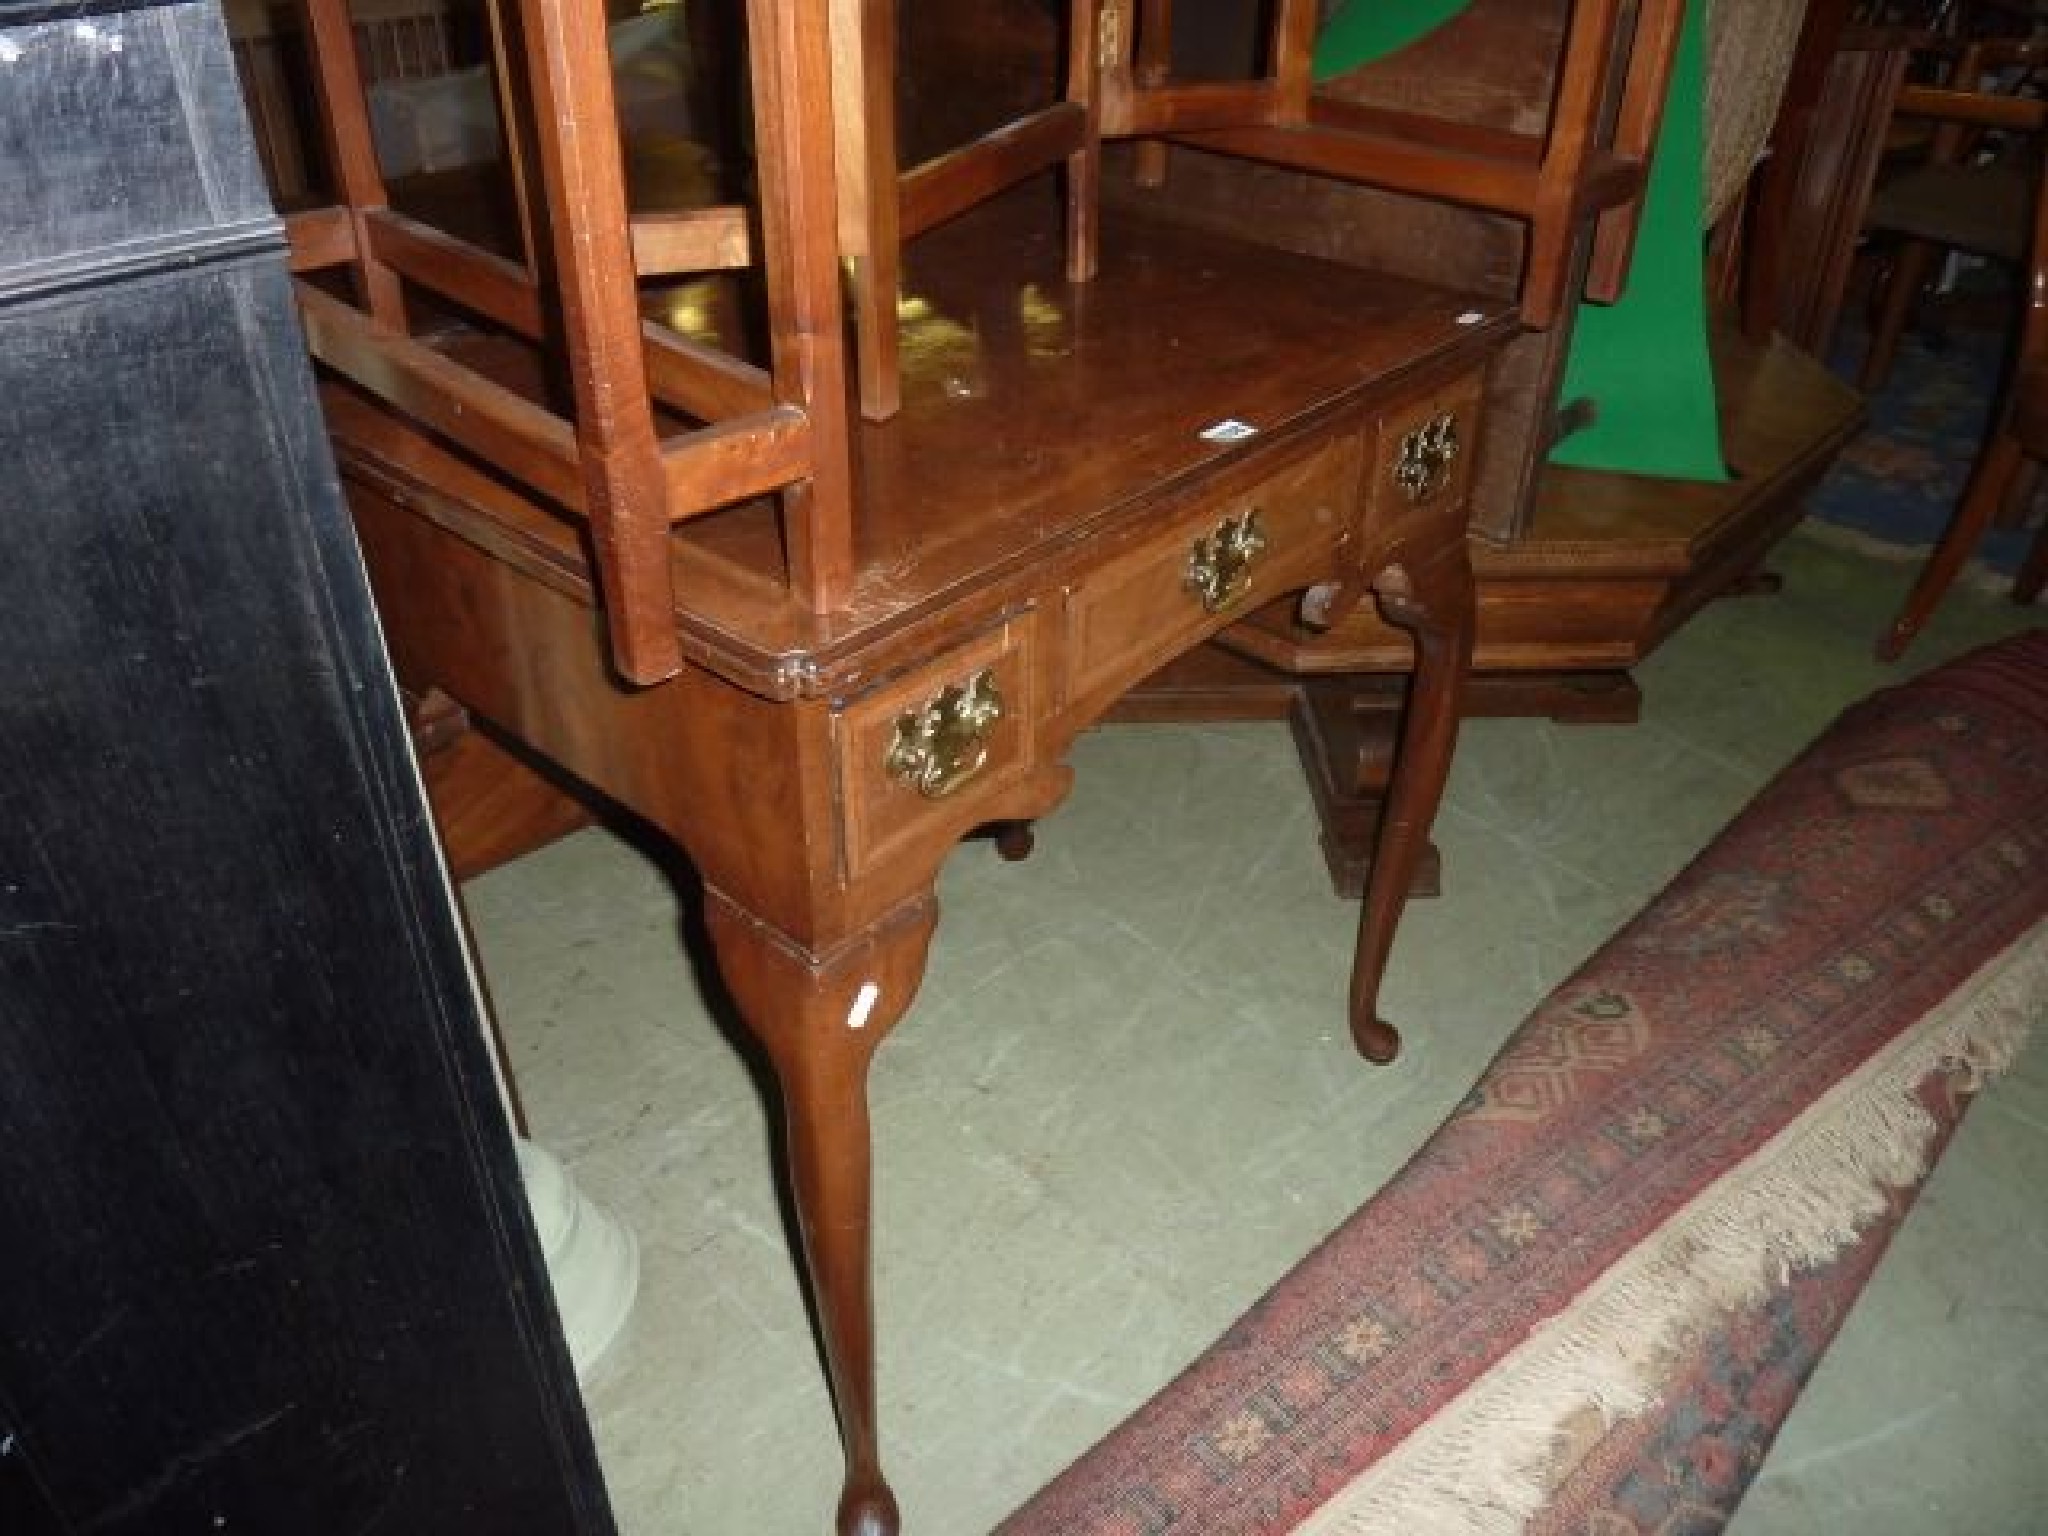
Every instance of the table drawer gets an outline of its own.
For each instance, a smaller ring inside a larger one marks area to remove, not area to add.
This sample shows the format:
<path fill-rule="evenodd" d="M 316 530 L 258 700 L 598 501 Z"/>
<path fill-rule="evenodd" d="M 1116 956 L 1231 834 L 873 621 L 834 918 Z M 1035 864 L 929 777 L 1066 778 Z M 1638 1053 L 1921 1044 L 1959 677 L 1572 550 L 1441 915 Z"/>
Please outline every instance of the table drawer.
<path fill-rule="evenodd" d="M 1465 503 L 1478 447 L 1484 374 L 1472 373 L 1385 414 L 1377 424 L 1375 457 L 1367 495 L 1367 527 L 1381 527 L 1414 513 L 1439 513 Z"/>
<path fill-rule="evenodd" d="M 1238 494 L 1206 499 L 1201 508 L 1086 574 L 1068 591 L 1064 605 L 1063 702 L 1069 708 L 1105 703 L 1201 638 L 1263 602 L 1329 574 L 1337 547 L 1349 528 L 1357 465 L 1357 441 L 1348 437 L 1327 445 Z"/>
<path fill-rule="evenodd" d="M 1013 783 L 1029 769 L 1034 678 L 1028 614 L 908 675 L 846 704 L 835 723 L 846 860 L 849 873 L 858 874 L 924 838 L 955 840 L 987 817 L 983 810 L 991 792 Z"/>

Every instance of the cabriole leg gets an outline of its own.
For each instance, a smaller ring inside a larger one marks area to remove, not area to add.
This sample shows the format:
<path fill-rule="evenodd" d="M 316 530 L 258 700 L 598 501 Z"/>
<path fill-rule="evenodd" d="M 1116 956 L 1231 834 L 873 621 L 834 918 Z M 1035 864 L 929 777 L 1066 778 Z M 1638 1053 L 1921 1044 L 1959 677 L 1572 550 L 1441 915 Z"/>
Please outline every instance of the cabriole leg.
<path fill-rule="evenodd" d="M 1361 1054 L 1378 1064 L 1393 1060 L 1399 1049 L 1399 1033 L 1378 1015 L 1378 993 L 1396 928 L 1442 794 L 1460 720 L 1460 698 L 1473 647 L 1474 582 L 1464 540 L 1455 538 L 1414 564 L 1398 561 L 1384 568 L 1372 586 L 1385 618 L 1414 635 L 1417 657 L 1393 772 L 1361 913 L 1351 982 L 1350 1019 L 1354 1041 Z"/>
<path fill-rule="evenodd" d="M 771 1057 L 784 1100 L 788 1167 L 846 1460 L 845 1481 L 837 1519 L 838 1536 L 895 1536 L 901 1520 L 882 1470 L 878 1438 L 871 1263 L 871 1148 L 866 1089 L 869 1066 L 877 1047 L 908 1006 L 921 980 L 936 910 L 929 897 L 899 910 L 847 945 L 819 958 L 710 891 L 706 917 L 724 978 L 742 1014 Z"/>

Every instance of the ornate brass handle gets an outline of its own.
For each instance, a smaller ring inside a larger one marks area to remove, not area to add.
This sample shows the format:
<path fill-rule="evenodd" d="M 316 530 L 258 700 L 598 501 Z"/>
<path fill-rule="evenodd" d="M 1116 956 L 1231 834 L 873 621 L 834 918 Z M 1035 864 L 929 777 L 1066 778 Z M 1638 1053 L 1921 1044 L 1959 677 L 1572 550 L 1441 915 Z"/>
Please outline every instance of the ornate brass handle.
<path fill-rule="evenodd" d="M 889 776 L 931 799 L 946 797 L 971 779 L 987 762 L 990 739 L 1005 710 L 991 670 L 985 669 L 965 684 L 947 686 L 921 708 L 900 714 L 884 766 Z"/>
<path fill-rule="evenodd" d="M 1241 597 L 1249 588 L 1251 567 L 1268 544 L 1255 508 L 1233 517 L 1226 518 L 1210 533 L 1196 539 L 1191 547 L 1184 587 L 1198 597 L 1207 612 L 1218 613 Z"/>
<path fill-rule="evenodd" d="M 1402 437 L 1392 476 L 1411 503 L 1421 504 L 1448 484 L 1451 469 L 1460 449 L 1456 419 L 1452 412 L 1444 412 Z"/>

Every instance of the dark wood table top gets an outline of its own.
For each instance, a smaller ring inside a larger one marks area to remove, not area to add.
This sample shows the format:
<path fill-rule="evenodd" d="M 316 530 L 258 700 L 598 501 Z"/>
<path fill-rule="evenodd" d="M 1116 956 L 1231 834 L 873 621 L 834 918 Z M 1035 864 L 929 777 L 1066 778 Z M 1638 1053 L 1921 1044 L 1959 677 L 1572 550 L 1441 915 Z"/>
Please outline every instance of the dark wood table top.
<path fill-rule="evenodd" d="M 1129 215 L 1107 214 L 1099 276 L 1085 285 L 1066 282 L 1057 211 L 1037 187 L 939 229 L 910 248 L 903 305 L 903 412 L 887 423 L 865 425 L 859 439 L 859 599 L 851 612 L 828 621 L 727 608 L 714 581 L 691 604 L 703 618 L 807 649 L 830 648 L 838 638 L 931 604 L 1059 545 L 1101 534 L 1131 502 L 1205 478 L 1307 428 L 1370 388 L 1397 389 L 1403 376 L 1468 346 L 1476 357 L 1509 320 L 1499 304 Z M 744 567 L 763 567 L 762 528 L 733 517 L 684 536 Z M 1228 418 L 1259 430 L 1239 445 L 1208 441 L 1201 432 Z M 1496 323 L 1460 323 L 1477 311 Z"/>
<path fill-rule="evenodd" d="M 778 519 L 767 501 L 722 510 L 687 523 L 675 538 L 679 621 L 687 647 L 729 673 L 771 684 L 795 667 L 827 675 L 840 658 L 898 634 L 914 650 L 920 628 L 965 604 L 997 608 L 1047 567 L 1181 496 L 1258 477 L 1280 455 L 1412 377 L 1464 353 L 1480 360 L 1515 322 L 1504 304 L 1115 211 L 1106 213 L 1100 274 L 1086 285 L 1066 281 L 1058 209 L 1046 186 L 1028 186 L 924 237 L 909 249 L 903 312 L 904 409 L 891 421 L 858 428 L 858 592 L 848 610 L 816 616 L 788 597 Z M 500 504 L 526 535 L 510 556 L 552 565 L 563 578 L 588 579 L 570 526 Z M 1258 430 L 1238 443 L 1205 439 L 1203 430 L 1230 419 Z M 368 419 L 345 407 L 333 412 L 345 449 Z"/>

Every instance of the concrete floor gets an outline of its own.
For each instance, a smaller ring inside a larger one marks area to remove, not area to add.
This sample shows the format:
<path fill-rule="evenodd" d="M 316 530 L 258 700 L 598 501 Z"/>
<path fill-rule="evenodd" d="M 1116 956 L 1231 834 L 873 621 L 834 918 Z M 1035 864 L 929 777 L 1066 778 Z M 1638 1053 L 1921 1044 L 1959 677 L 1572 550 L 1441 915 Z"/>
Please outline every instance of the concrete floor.
<path fill-rule="evenodd" d="M 888 1461 L 912 1536 L 981 1533 L 1149 1394 L 1390 1174 L 1440 1120 L 1528 1008 L 1669 878 L 1842 705 L 1893 677 L 1869 652 L 1910 573 L 1800 536 L 1779 553 L 1786 591 L 1711 608 L 1642 668 L 1644 719 L 1630 728 L 1481 720 L 1466 726 L 1439 830 L 1447 894 L 1411 908 L 1394 956 L 1386 1006 L 1409 1036 L 1401 1062 L 1379 1071 L 1353 1057 L 1340 1022 L 1355 909 L 1330 895 L 1294 750 L 1282 726 L 1105 728 L 1078 744 L 1078 786 L 1024 865 L 1003 865 L 985 842 L 960 848 L 942 876 L 943 917 L 921 999 L 881 1053 L 875 1072 L 882 1415 Z M 589 831 L 470 884 L 466 895 L 535 1136 L 640 1234 L 645 1269 L 632 1330 L 588 1394 L 601 1454 L 625 1536 L 783 1536 L 826 1531 L 840 1475 L 834 1426 L 771 1172 L 769 1128 L 755 1080 L 728 1033 L 706 1013 L 679 943 L 675 901 L 657 869 L 606 833 Z M 1972 1115 L 1794 1416 L 1733 1526 L 1739 1536 L 1917 1536 L 2048 1531 L 2048 1195 L 2048 1051 L 2037 1046 Z M 1958 592 L 1911 660 L 1923 666 L 2029 620 L 2008 603 Z"/>

